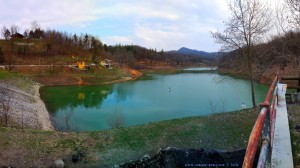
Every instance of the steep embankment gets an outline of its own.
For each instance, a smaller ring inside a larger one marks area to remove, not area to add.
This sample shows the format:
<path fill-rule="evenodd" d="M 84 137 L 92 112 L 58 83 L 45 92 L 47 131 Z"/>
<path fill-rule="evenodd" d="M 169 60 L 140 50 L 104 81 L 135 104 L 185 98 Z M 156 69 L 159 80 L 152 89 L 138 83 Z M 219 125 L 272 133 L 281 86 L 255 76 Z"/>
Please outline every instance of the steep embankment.
<path fill-rule="evenodd" d="M 260 83 L 268 85 L 272 83 L 272 81 L 274 78 L 276 73 L 279 69 L 278 65 L 268 69 L 262 73 L 260 72 L 255 68 L 254 69 L 254 77 L 255 81 L 259 82 Z M 218 70 L 219 73 L 228 74 L 238 77 L 244 78 L 248 78 L 248 70 L 245 68 L 238 69 L 234 68 L 219 67 Z"/>
<path fill-rule="evenodd" d="M 280 65 L 276 64 L 263 70 L 263 71 L 255 66 L 254 67 L 253 74 L 255 81 L 256 81 L 263 84 L 270 85 L 272 82 L 274 78 L 276 73 L 280 70 L 280 76 L 299 76 L 299 72 L 300 66 L 292 63 L 288 63 L 284 69 L 280 69 Z M 229 74 L 235 76 L 244 78 L 248 78 L 248 70 L 246 67 L 240 68 L 233 68 L 223 67 L 219 67 L 218 70 L 219 73 Z M 286 84 L 286 82 L 291 86 L 295 86 L 297 81 L 284 81 Z"/>
<path fill-rule="evenodd" d="M 10 77 L 9 79 L 1 80 L 0 81 L 1 108 L 6 108 L 7 121 L 7 125 L 15 127 L 30 128 L 49 130 L 53 130 L 53 128 L 48 111 L 47 110 L 44 103 L 40 98 L 39 92 L 40 84 L 34 82 L 26 78 L 16 77 Z M 0 124 L 5 125 L 6 123 L 3 122 Z M 2 120 L 4 116 L 2 112 Z"/>
<path fill-rule="evenodd" d="M 272 39 L 266 43 L 259 44 L 253 47 L 252 56 L 253 76 L 256 81 L 266 84 L 270 84 L 275 74 L 279 69 L 281 70 L 280 75 L 283 76 L 298 76 L 300 67 L 299 60 L 300 62 L 300 48 L 299 44 L 300 34 L 299 32 L 289 32 L 281 36 L 272 37 Z M 238 76 L 247 77 L 248 75 L 248 60 L 246 55 L 242 49 L 238 49 L 227 53 L 222 56 L 219 60 L 219 72 L 227 73 Z"/>

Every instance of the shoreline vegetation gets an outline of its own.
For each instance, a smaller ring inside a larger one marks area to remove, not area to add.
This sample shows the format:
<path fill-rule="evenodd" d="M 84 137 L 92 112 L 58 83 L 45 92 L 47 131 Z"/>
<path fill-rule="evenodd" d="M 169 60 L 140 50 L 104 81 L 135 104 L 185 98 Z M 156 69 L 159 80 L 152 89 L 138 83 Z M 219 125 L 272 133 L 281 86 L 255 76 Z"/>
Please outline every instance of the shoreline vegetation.
<path fill-rule="evenodd" d="M 64 132 L 26 129 L 22 130 L 13 128 L 5 127 L 0 127 L 0 136 L 6 138 L 0 139 L 0 165 L 10 166 L 37 167 L 48 167 L 52 165 L 55 160 L 60 159 L 64 161 L 66 165 L 73 167 L 92 167 L 96 166 L 105 167 L 110 167 L 116 164 L 121 164 L 130 160 L 135 160 L 139 159 L 145 155 L 153 156 L 158 150 L 170 147 L 175 147 L 179 149 L 202 148 L 223 151 L 232 151 L 242 149 L 247 146 L 247 141 L 258 114 L 259 109 L 244 109 L 246 110 L 232 112 L 213 114 L 208 116 L 190 117 L 159 122 L 155 122 L 143 125 L 123 128 L 119 128 L 102 131 L 84 132 Z M 73 157 L 81 156 L 82 157 L 75 163 Z M 236 127 L 238 122 L 240 126 Z"/>
<path fill-rule="evenodd" d="M 241 111 L 221 113 L 198 117 L 191 117 L 151 123 L 143 125 L 124 128 L 120 128 L 102 131 L 86 132 L 59 132 L 54 130 L 47 110 L 44 103 L 39 96 L 39 91 L 40 85 L 26 77 L 18 81 L 19 77 L 14 77 L 13 83 L 22 83 L 21 90 L 30 91 L 36 107 L 38 126 L 32 127 L 27 127 L 30 129 L 19 129 L 4 127 L 0 127 L 0 135 L 5 138 L 0 141 L 0 166 L 17 166 L 21 165 L 26 167 L 30 166 L 45 167 L 51 166 L 55 160 L 62 159 L 66 165 L 77 167 L 85 165 L 92 167 L 95 166 L 110 167 L 116 164 L 121 164 L 130 160 L 134 160 L 139 159 L 146 154 L 152 156 L 160 149 L 168 147 L 175 147 L 180 149 L 187 148 L 192 148 L 215 149 L 223 151 L 229 151 L 242 149 L 246 147 L 247 141 L 258 114 L 259 109 L 248 109 Z M 133 80 L 144 75 L 141 73 L 153 73 L 157 72 L 166 73 L 175 73 L 179 70 L 173 67 L 169 69 L 150 69 L 144 70 L 134 77 L 130 72 L 130 69 L 122 69 L 124 73 L 122 75 L 130 73 L 131 77 L 123 78 L 119 76 L 120 80 L 113 80 L 107 83 L 116 82 L 122 82 L 128 80 Z M 75 163 L 72 158 L 79 155 L 83 157 L 79 161 Z M 239 128 L 236 127 L 236 123 L 241 123 Z M 22 141 L 17 140 L 22 136 Z M 101 80 L 102 84 L 107 84 Z"/>
<path fill-rule="evenodd" d="M 10 71 L 0 70 L 0 84 L 1 88 L 8 91 L 12 93 L 12 98 L 14 103 L 12 103 L 12 111 L 15 111 L 10 115 L 11 120 L 9 126 L 20 128 L 30 128 L 48 130 L 54 130 L 49 112 L 45 104 L 40 95 L 40 88 L 43 86 L 57 86 L 64 85 L 68 86 L 77 85 L 103 85 L 124 82 L 137 79 L 141 77 L 146 73 L 175 73 L 179 70 L 174 67 L 165 66 L 161 67 L 148 67 L 144 69 L 140 72 L 126 67 L 116 68 L 113 70 L 109 70 L 103 69 L 102 78 L 94 74 L 90 75 L 87 75 L 79 71 L 74 73 L 66 74 L 47 74 L 43 75 L 29 74 L 23 74 L 17 71 Z M 71 78 L 75 79 L 77 80 L 72 80 Z"/>

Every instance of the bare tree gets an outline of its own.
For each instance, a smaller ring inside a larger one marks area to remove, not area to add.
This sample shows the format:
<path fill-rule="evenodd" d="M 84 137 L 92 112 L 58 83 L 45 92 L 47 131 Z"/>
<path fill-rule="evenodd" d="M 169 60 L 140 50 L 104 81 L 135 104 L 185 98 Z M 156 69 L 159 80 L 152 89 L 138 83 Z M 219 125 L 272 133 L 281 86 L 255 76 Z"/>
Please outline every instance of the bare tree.
<path fill-rule="evenodd" d="M 66 127 L 67 131 L 69 131 L 71 127 L 70 125 L 71 113 L 72 110 L 70 108 L 66 113 L 65 119 Z"/>
<path fill-rule="evenodd" d="M 13 99 L 14 94 L 13 91 L 8 90 L 6 87 L 0 86 L 0 117 L 2 121 L 1 121 L 4 126 L 8 126 L 8 125 L 10 118 L 10 117 L 13 107 L 15 104 L 12 99 Z M 4 85 L 7 85 L 5 82 Z"/>
<path fill-rule="evenodd" d="M 286 6 L 286 10 L 284 14 L 287 16 L 286 19 L 290 26 L 295 29 L 298 30 L 300 29 L 300 1 L 298 0 L 284 0 Z"/>
<path fill-rule="evenodd" d="M 212 35 L 216 42 L 222 45 L 224 50 L 239 50 L 241 55 L 247 57 L 248 78 L 250 79 L 251 85 L 251 91 L 252 101 L 253 107 L 256 107 L 255 94 L 254 90 L 253 67 L 252 68 L 253 60 L 253 49 L 255 45 L 262 42 L 266 34 L 270 28 L 271 18 L 271 14 L 269 11 L 268 4 L 260 2 L 259 0 L 235 0 L 228 2 L 229 8 L 231 13 L 231 17 L 228 21 L 224 22 L 225 26 L 225 29 L 223 33 L 217 32 L 213 32 Z"/>
<path fill-rule="evenodd" d="M 224 101 L 220 102 L 212 101 L 210 98 L 209 102 L 210 110 L 211 110 L 211 114 L 218 113 L 216 112 L 224 113 L 226 111 L 225 107 L 225 103 Z"/>
<path fill-rule="evenodd" d="M 217 104 L 219 104 L 215 102 L 215 103 L 211 100 L 209 100 L 210 110 L 211 110 L 211 114 L 213 114 L 217 112 Z"/>
<path fill-rule="evenodd" d="M 35 20 L 31 22 L 31 30 L 34 31 L 38 29 L 42 29 L 41 28 L 39 24 L 36 20 Z"/>
<path fill-rule="evenodd" d="M 19 27 L 18 26 L 13 24 L 13 26 L 12 24 L 10 28 L 11 30 L 10 31 L 11 35 L 12 35 L 19 32 Z"/>
<path fill-rule="evenodd" d="M 277 20 L 277 24 L 276 24 L 278 35 L 277 40 L 280 40 L 280 45 L 281 47 L 279 49 L 274 47 L 273 51 L 275 51 L 281 59 L 285 60 L 283 62 L 282 60 L 283 65 L 281 65 L 282 69 L 283 70 L 284 70 L 284 63 L 289 62 L 296 63 L 298 66 L 299 62 L 299 57 L 297 52 L 300 48 L 299 42 L 297 37 L 296 36 L 300 29 L 300 1 L 298 0 L 283 0 L 284 3 L 279 5 L 278 3 L 276 12 Z"/>
<path fill-rule="evenodd" d="M 113 128 L 117 128 L 121 127 L 124 123 L 124 117 L 120 111 L 116 110 L 115 111 L 114 116 L 111 117 L 108 121 L 108 122 L 112 129 Z"/>
<path fill-rule="evenodd" d="M 3 26 L 1 31 L 3 36 L 5 39 L 6 40 L 8 40 L 10 36 L 10 32 L 9 29 L 6 28 L 6 26 Z"/>

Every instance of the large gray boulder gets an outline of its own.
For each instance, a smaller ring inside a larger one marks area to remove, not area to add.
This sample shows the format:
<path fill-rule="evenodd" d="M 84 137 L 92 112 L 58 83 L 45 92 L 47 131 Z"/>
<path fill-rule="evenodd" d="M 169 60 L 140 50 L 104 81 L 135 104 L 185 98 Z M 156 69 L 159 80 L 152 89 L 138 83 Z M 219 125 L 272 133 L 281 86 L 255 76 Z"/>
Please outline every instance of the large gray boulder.
<path fill-rule="evenodd" d="M 63 168 L 64 167 L 64 163 L 63 160 L 59 159 L 55 161 L 53 165 L 54 168 Z"/>

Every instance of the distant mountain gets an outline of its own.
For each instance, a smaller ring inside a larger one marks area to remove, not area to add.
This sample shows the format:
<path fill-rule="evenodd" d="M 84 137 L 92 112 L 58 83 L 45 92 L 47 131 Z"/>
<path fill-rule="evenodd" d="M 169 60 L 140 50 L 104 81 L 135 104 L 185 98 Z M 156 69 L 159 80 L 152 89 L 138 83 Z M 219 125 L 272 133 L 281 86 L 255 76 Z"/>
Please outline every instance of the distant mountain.
<path fill-rule="evenodd" d="M 184 47 L 181 48 L 175 52 L 182 54 L 191 55 L 195 55 L 204 57 L 209 58 L 215 58 L 219 56 L 221 54 L 218 52 L 208 52 L 195 50 Z"/>

